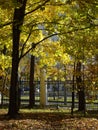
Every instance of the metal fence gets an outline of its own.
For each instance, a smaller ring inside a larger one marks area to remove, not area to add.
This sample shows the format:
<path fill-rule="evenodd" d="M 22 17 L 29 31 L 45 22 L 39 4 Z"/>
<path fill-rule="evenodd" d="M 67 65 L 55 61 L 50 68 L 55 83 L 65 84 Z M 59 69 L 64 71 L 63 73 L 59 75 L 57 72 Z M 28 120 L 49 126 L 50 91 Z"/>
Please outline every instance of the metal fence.
<path fill-rule="evenodd" d="M 72 103 L 72 89 L 73 81 L 69 80 L 68 79 L 65 83 L 65 81 L 60 81 L 56 80 L 58 81 L 46 81 L 47 97 L 47 101 L 48 105 L 59 105 L 59 106 L 71 109 Z M 21 105 L 25 105 L 29 104 L 29 80 L 21 80 L 23 81 L 19 81 L 19 85 L 21 92 Z M 90 92 L 89 95 L 89 99 L 88 97 L 88 93 L 85 93 L 86 101 L 86 110 L 98 110 L 98 95 L 95 96 L 97 97 L 90 97 Z M 35 92 L 35 103 L 36 105 L 40 105 L 40 81 L 36 81 L 34 82 Z M 79 108 L 78 107 L 78 99 L 77 92 L 76 90 L 74 94 L 75 96 L 74 100 L 75 102 L 75 109 Z M 7 97 L 4 98 L 4 103 L 7 103 L 8 102 Z"/>
<path fill-rule="evenodd" d="M 58 81 L 46 81 L 47 97 L 48 106 L 49 105 L 58 105 L 67 107 L 71 108 L 72 104 L 72 89 L 73 81 L 69 80 L 68 79 L 65 83 L 65 81 L 60 81 L 56 80 Z M 98 110 L 98 95 L 96 95 L 96 97 L 89 93 L 89 94 L 85 92 L 86 105 L 86 109 L 89 110 Z M 25 104 L 26 103 L 28 102 L 29 94 L 28 95 L 29 91 L 29 81 L 25 80 L 27 81 L 21 81 L 20 85 L 21 91 L 21 102 L 22 100 Z M 35 98 L 36 104 L 40 104 L 40 81 L 36 81 L 34 82 L 35 86 Z M 74 99 L 75 103 L 75 108 L 79 107 L 78 106 L 78 100 L 77 91 L 75 91 L 74 95 L 75 95 Z"/>

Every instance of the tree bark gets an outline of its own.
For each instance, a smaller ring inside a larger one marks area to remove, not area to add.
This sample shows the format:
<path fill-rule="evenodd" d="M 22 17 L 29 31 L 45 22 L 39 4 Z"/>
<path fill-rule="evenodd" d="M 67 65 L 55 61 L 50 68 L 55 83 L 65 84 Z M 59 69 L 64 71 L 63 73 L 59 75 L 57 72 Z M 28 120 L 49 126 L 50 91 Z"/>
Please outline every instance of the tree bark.
<path fill-rule="evenodd" d="M 74 94 L 75 88 L 75 75 L 73 73 L 73 78 L 72 91 L 72 102 L 71 113 L 73 116 L 73 112 L 75 105 L 74 98 L 75 100 L 75 92 Z M 75 71 L 75 61 L 74 63 L 74 73 Z"/>
<path fill-rule="evenodd" d="M 78 62 L 77 65 L 76 72 L 77 70 L 76 83 L 77 83 L 78 95 L 79 104 L 78 109 L 80 111 L 84 111 L 85 109 L 85 99 L 84 86 L 82 85 L 84 85 L 82 80 L 81 71 L 81 62 Z"/>
<path fill-rule="evenodd" d="M 30 68 L 30 80 L 29 85 L 30 89 L 29 96 L 29 108 L 33 108 L 35 104 L 35 92 L 34 79 L 34 72 L 35 60 L 35 56 L 31 55 L 31 59 Z"/>
<path fill-rule="evenodd" d="M 47 104 L 47 88 L 45 80 L 46 80 L 46 72 L 44 68 L 41 68 L 40 71 L 40 105 L 41 107 L 45 107 Z"/>
<path fill-rule="evenodd" d="M 20 35 L 21 31 L 20 27 L 23 25 L 24 17 L 25 9 L 27 0 L 22 1 L 24 2 L 20 1 L 20 4 L 22 4 L 20 8 L 15 8 L 14 12 L 13 25 L 12 32 L 13 30 L 13 46 L 12 50 L 13 48 L 12 53 L 12 64 L 11 79 L 10 93 L 9 98 L 9 106 L 8 115 L 13 118 L 17 116 L 18 112 L 18 107 L 19 109 L 18 102 L 18 91 L 19 93 L 18 88 L 18 74 L 19 58 L 19 49 Z"/>

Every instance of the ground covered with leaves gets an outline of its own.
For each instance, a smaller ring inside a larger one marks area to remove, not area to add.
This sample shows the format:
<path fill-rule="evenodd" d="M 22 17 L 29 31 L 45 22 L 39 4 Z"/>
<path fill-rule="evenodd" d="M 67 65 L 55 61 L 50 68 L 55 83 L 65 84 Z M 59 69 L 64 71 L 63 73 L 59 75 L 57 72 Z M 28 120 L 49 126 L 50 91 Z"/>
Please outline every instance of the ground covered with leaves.
<path fill-rule="evenodd" d="M 67 114 L 63 112 L 55 112 L 47 111 L 49 112 L 43 111 L 36 111 L 32 112 L 31 110 L 29 111 L 22 111 L 19 116 L 15 119 L 9 119 L 5 116 L 3 115 L 5 114 L 1 109 L 0 116 L 0 130 L 98 130 L 98 117 L 89 117 L 73 116 L 73 117 L 69 114 Z"/>

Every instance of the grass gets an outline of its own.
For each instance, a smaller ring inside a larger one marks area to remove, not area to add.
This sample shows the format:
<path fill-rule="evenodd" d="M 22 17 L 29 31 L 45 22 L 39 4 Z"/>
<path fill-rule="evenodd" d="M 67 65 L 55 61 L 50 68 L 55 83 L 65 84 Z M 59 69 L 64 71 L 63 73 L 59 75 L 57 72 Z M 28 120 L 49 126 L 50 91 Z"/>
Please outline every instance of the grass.
<path fill-rule="evenodd" d="M 65 102 L 67 102 L 65 106 L 64 104 L 64 97 L 59 97 L 59 99 L 56 95 L 55 99 L 55 101 L 53 97 L 48 97 L 48 104 L 52 104 L 57 105 L 57 104 L 62 106 L 63 104 L 65 108 L 66 106 L 68 109 L 68 106 L 71 107 L 71 101 L 72 101 L 71 97 L 67 97 L 67 101 Z M 86 101 L 86 109 L 89 110 L 98 110 L 98 100 L 97 100 L 90 102 L 87 100 Z M 29 97 L 28 95 L 24 95 L 22 96 L 21 97 L 21 101 L 22 99 L 21 104 L 24 105 L 28 105 L 29 101 L 28 103 Z M 41 98 L 37 96 L 35 97 L 36 103 L 37 104 L 39 104 L 40 99 Z M 78 103 L 78 99 L 75 99 L 75 107 L 77 108 Z M 6 99 L 5 102 L 6 103 L 8 103 L 8 98 L 4 98 Z"/>
<path fill-rule="evenodd" d="M 71 113 L 71 109 L 55 108 L 57 107 L 52 106 L 44 107 L 44 108 L 39 106 L 35 106 L 35 108 L 31 109 L 25 108 L 21 108 L 19 112 L 20 113 L 49 113 L 62 114 L 63 116 L 63 114 L 68 116 L 72 116 Z M 90 110 L 88 111 L 86 111 L 86 117 L 94 117 L 98 118 L 98 111 Z M 77 117 L 80 116 L 78 117 L 84 116 L 83 113 L 84 112 L 80 112 L 76 109 L 74 109 L 74 111 L 73 116 Z M 0 111 L 0 115 L 4 115 L 7 114 L 8 110 L 8 108 L 1 108 Z"/>

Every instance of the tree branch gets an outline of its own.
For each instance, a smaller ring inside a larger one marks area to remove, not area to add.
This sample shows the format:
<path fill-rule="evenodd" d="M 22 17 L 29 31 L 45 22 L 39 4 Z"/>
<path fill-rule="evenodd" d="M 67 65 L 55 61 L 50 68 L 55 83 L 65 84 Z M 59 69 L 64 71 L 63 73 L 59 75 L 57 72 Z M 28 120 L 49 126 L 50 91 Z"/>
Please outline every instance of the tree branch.
<path fill-rule="evenodd" d="M 80 28 L 76 28 L 72 30 L 66 32 L 60 33 L 62 32 L 58 33 L 54 33 L 47 36 L 43 38 L 43 39 L 36 43 L 32 43 L 32 47 L 29 49 L 22 55 L 21 56 L 19 59 L 20 61 L 21 59 L 22 58 L 27 55 L 30 51 L 35 49 L 37 45 L 46 40 L 54 36 L 60 35 L 71 34 L 69 33 L 80 31 L 85 30 L 92 27 L 93 26 L 88 26 L 86 27 L 78 29 Z"/>
<path fill-rule="evenodd" d="M 45 0 L 45 2 L 41 4 L 40 4 L 34 9 L 24 14 L 26 15 L 31 14 L 33 12 L 34 12 L 39 9 L 43 6 L 48 2 L 51 0 Z"/>
<path fill-rule="evenodd" d="M 0 25 L 0 28 L 4 28 L 2 27 L 7 26 L 13 24 L 13 21 L 11 21 Z"/>
<path fill-rule="evenodd" d="M 23 55 L 23 52 L 27 42 L 29 39 L 32 33 L 32 31 L 33 25 L 30 30 L 30 32 L 27 38 L 22 47 L 20 57 Z"/>
<path fill-rule="evenodd" d="M 51 0 L 45 0 L 44 3 L 43 3 L 39 5 L 34 9 L 31 11 L 24 14 L 24 16 L 25 16 L 32 13 L 33 12 L 39 9 L 39 7 L 40 9 L 42 5 L 43 6 L 48 2 Z M 7 26 L 13 24 L 14 22 L 18 23 L 16 22 L 18 21 L 11 21 L 4 24 L 2 24 L 1 23 L 0 28 L 4 28 L 2 27 Z"/>

